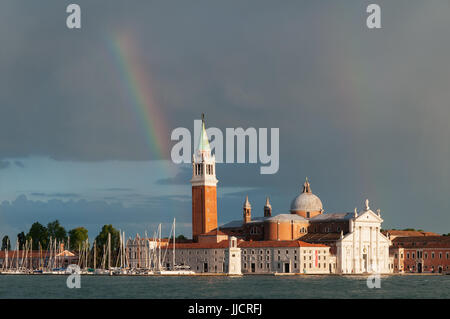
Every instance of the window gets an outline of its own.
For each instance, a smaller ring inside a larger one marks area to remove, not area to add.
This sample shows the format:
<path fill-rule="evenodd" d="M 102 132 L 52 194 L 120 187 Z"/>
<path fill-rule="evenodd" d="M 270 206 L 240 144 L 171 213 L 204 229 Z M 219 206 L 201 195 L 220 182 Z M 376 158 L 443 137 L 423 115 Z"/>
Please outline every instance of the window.
<path fill-rule="evenodd" d="M 440 251 L 439 255 L 439 259 L 442 259 L 442 253 Z"/>
<path fill-rule="evenodd" d="M 434 259 L 435 255 L 433 251 L 431 254 L 431 258 Z"/>

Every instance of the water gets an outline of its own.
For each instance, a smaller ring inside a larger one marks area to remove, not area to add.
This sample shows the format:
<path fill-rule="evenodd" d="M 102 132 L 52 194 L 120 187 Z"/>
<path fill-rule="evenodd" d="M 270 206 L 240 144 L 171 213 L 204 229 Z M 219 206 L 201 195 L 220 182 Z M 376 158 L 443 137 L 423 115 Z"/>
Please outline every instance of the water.
<path fill-rule="evenodd" d="M 69 289 L 66 285 L 67 276 L 37 275 L 26 276 L 22 275 L 0 275 L 0 298 L 450 298 L 450 276 L 427 275 L 381 276 L 381 289 L 369 289 L 366 283 L 367 277 L 359 276 L 252 276 L 235 277 L 213 276 L 179 277 L 98 276 L 81 276 L 81 289 Z"/>

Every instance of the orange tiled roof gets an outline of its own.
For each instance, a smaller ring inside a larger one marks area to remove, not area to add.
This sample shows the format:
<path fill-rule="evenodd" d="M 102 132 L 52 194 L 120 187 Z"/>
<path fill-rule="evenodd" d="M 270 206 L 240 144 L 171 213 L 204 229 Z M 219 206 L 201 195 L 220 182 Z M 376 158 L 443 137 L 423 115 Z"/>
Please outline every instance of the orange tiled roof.
<path fill-rule="evenodd" d="M 199 236 L 208 236 L 223 235 L 227 235 L 227 234 L 221 231 L 222 230 L 217 230 L 212 230 L 207 233 L 200 234 Z"/>
<path fill-rule="evenodd" d="M 28 251 L 27 255 L 29 259 L 30 258 L 38 258 L 42 257 L 43 258 L 51 256 L 48 252 L 44 251 L 40 252 L 39 250 L 33 250 L 32 252 Z M 16 250 L 12 250 L 8 251 L 8 258 L 16 258 L 17 254 L 19 258 L 25 257 L 25 251 L 21 250 L 19 250 L 18 254 Z M 4 259 L 6 256 L 6 252 L 4 251 L 0 251 L 0 258 Z M 67 257 L 71 257 L 73 256 L 64 256 Z M 77 257 L 74 253 L 74 257 Z M 74 252 L 69 252 L 72 253 Z"/>
<path fill-rule="evenodd" d="M 274 247 L 329 247 L 322 244 L 314 244 L 308 243 L 301 241 L 238 241 L 238 248 L 251 248 Z M 212 249 L 217 248 L 217 249 L 229 247 L 229 240 L 223 240 L 218 243 L 181 243 L 175 245 L 175 249 Z M 169 244 L 167 248 L 172 249 L 174 245 Z"/>
<path fill-rule="evenodd" d="M 275 241 L 242 241 L 238 243 L 238 247 L 242 248 L 246 248 L 279 247 L 328 247 L 328 246 L 321 244 L 314 244 L 296 240 L 292 241 L 284 240 L 286 241 L 279 241 L 273 240 Z"/>
<path fill-rule="evenodd" d="M 450 248 L 450 236 L 417 236 L 413 237 L 398 237 L 393 240 L 393 247 L 416 248 Z"/>
<path fill-rule="evenodd" d="M 228 248 L 229 244 L 228 240 L 223 240 L 217 243 L 213 242 L 214 243 L 183 243 L 175 244 L 175 249 L 205 249 L 224 248 Z M 173 249 L 173 245 L 171 242 L 167 247 L 167 249 Z"/>
<path fill-rule="evenodd" d="M 396 236 L 409 237 L 428 236 L 439 236 L 441 235 L 432 232 L 416 231 L 396 230 L 387 230 L 383 231 L 384 236 L 385 235 L 388 233 L 391 235 Z"/>

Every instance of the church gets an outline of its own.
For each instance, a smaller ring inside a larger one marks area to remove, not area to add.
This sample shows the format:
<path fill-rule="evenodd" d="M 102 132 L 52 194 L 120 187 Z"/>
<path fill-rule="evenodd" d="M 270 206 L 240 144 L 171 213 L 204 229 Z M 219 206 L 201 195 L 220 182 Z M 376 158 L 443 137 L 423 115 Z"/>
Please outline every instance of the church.
<path fill-rule="evenodd" d="M 192 159 L 192 231 L 193 243 L 185 245 L 208 247 L 208 245 L 222 244 L 233 238 L 237 241 L 236 247 L 295 247 L 305 247 L 305 253 L 311 252 L 311 247 L 315 247 L 316 252 L 324 248 L 323 253 L 328 255 L 322 258 L 328 262 L 322 266 L 325 273 L 351 274 L 374 273 L 389 273 L 393 271 L 393 261 L 389 254 L 390 240 L 381 231 L 382 218 L 379 209 L 375 212 L 370 209 L 369 200 L 365 200 L 362 209 L 349 212 L 326 213 L 319 197 L 312 193 L 311 185 L 306 177 L 301 193 L 291 201 L 290 212 L 274 215 L 269 198 L 265 202 L 263 216 L 252 217 L 252 204 L 247 196 L 244 201 L 241 218 L 227 223 L 219 227 L 217 223 L 217 184 L 215 158 L 212 154 L 203 119 L 199 143 Z M 301 273 L 312 267 L 310 262 L 302 262 L 296 255 L 293 260 L 278 266 L 281 270 L 296 269 Z M 313 263 L 321 268 L 317 253 L 313 258 L 305 255 L 303 261 L 316 259 Z M 240 268 L 245 269 L 247 264 L 242 253 Z M 257 272 L 257 262 L 252 264 L 250 272 Z M 259 255 L 259 260 L 264 259 Z M 263 263 L 259 263 L 263 269 Z"/>

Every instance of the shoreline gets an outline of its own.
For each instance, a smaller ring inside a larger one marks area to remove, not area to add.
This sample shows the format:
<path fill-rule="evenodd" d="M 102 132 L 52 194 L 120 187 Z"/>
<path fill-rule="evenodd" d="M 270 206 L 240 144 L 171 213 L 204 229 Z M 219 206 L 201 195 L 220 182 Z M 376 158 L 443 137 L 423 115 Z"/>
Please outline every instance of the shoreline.
<path fill-rule="evenodd" d="M 214 273 L 179 274 L 103 274 L 85 273 L 81 273 L 80 276 L 113 277 L 211 277 L 211 276 L 228 277 L 261 276 L 279 276 L 283 277 L 288 276 L 302 276 L 309 277 L 307 276 L 326 277 L 366 277 L 374 274 L 369 273 L 363 274 L 321 274 L 289 273 L 260 273 L 238 274 Z M 69 276 L 69 273 L 10 273 L 0 272 L 0 278 L 2 275 L 9 276 Z M 450 273 L 384 273 L 386 274 L 378 274 L 383 277 L 394 276 L 441 276 L 450 275 Z"/>

